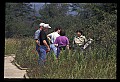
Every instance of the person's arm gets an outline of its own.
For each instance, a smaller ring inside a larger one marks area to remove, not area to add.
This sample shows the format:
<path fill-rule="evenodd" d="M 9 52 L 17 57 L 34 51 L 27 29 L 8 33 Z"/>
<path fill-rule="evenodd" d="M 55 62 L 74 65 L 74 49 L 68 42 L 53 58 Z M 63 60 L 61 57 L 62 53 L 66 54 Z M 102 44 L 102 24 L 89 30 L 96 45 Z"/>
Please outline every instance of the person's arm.
<path fill-rule="evenodd" d="M 75 42 L 75 36 L 72 43 L 74 46 Z"/>
<path fill-rule="evenodd" d="M 51 33 L 47 35 L 48 40 L 51 41 L 51 39 L 52 33 Z"/>
<path fill-rule="evenodd" d="M 38 39 L 35 40 L 38 45 L 40 46 L 40 43 Z"/>
<path fill-rule="evenodd" d="M 69 41 L 67 37 L 67 43 L 66 47 L 69 51 Z"/>
<path fill-rule="evenodd" d="M 88 41 L 86 37 L 84 35 L 84 39 L 86 43 Z"/>
<path fill-rule="evenodd" d="M 58 37 L 57 37 L 54 43 L 54 44 L 57 48 L 58 44 Z"/>
<path fill-rule="evenodd" d="M 45 32 L 42 31 L 41 33 L 42 37 L 41 35 L 41 40 L 42 40 L 44 45 L 47 47 L 48 51 L 50 51 L 50 48 L 46 40 L 47 34 L 46 36 Z"/>
<path fill-rule="evenodd" d="M 43 40 L 44 45 L 47 47 L 48 51 L 50 51 L 50 48 L 46 41 L 47 40 Z"/>
<path fill-rule="evenodd" d="M 34 38 L 36 43 L 40 46 L 40 44 L 39 39 L 38 41 L 40 31 L 38 29 L 35 33 Z"/>

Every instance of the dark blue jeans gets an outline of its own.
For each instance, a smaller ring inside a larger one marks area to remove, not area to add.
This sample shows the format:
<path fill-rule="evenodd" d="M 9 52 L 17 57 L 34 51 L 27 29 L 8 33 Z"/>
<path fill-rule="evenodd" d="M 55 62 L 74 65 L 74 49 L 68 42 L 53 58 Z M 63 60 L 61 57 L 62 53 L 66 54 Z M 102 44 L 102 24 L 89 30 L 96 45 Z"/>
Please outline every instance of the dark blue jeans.
<path fill-rule="evenodd" d="M 60 46 L 62 47 L 57 47 L 57 59 L 59 55 L 61 50 L 65 50 L 66 48 L 66 46 Z"/>
<path fill-rule="evenodd" d="M 37 50 L 39 57 L 38 62 L 40 65 L 43 64 L 46 60 L 46 50 L 47 50 L 46 46 L 42 45 L 38 48 L 40 48 L 40 50 L 37 49 Z"/>

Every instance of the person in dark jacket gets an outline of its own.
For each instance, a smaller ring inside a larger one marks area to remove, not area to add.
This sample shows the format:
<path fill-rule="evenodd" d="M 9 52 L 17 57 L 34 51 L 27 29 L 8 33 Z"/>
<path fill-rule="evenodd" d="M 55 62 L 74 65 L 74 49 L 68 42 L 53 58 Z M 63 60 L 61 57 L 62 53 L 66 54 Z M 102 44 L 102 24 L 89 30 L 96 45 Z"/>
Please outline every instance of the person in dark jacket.
<path fill-rule="evenodd" d="M 44 65 L 44 63 L 46 60 L 46 56 L 47 52 L 51 51 L 50 50 L 49 43 L 47 37 L 46 31 L 50 28 L 52 28 L 48 25 L 50 24 L 44 24 L 44 26 L 40 33 L 39 40 L 40 38 L 40 50 L 39 63 L 42 62 Z"/>

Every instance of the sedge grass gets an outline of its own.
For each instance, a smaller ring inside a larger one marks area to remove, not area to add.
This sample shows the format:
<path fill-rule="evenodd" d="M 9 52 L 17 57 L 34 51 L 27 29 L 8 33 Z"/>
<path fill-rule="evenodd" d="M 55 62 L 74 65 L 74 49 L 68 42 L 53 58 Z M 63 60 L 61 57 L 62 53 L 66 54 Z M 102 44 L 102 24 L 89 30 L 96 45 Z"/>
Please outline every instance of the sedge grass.
<path fill-rule="evenodd" d="M 35 49 L 35 44 L 33 39 L 29 38 L 25 39 L 19 40 L 19 46 L 17 45 L 14 52 L 16 53 L 16 58 L 15 58 L 18 63 L 24 67 L 24 66 L 29 68 L 29 71 L 28 69 L 27 73 L 30 78 L 44 78 L 61 79 L 116 79 L 116 46 L 114 45 L 110 46 L 109 49 L 109 53 L 107 52 L 108 50 L 102 47 L 96 47 L 88 52 L 89 51 L 82 52 L 78 50 L 79 51 L 71 51 L 73 50 L 67 51 L 62 51 L 60 54 L 58 61 L 55 58 L 55 57 L 54 53 L 51 53 L 47 54 L 47 60 L 44 67 L 41 68 L 37 63 L 38 57 L 37 53 L 34 53 L 31 51 Z M 12 40 L 10 41 L 14 41 L 16 40 Z M 8 43 L 5 44 L 8 45 Z M 11 53 L 10 50 L 9 53 Z"/>

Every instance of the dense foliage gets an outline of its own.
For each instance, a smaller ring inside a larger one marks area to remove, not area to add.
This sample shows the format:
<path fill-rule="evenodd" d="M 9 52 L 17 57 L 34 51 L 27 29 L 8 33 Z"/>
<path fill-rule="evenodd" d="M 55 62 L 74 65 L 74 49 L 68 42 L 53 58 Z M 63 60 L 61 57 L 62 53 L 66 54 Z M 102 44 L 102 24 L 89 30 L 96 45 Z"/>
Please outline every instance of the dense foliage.
<path fill-rule="evenodd" d="M 31 4 L 27 3 L 6 3 L 5 16 L 5 37 L 7 38 L 17 36 L 33 36 L 35 31 L 38 27 L 39 23 L 42 22 L 49 23 L 52 28 L 50 31 L 50 32 L 54 30 L 54 28 L 60 26 L 64 29 L 65 29 L 70 40 L 71 41 L 73 37 L 76 30 L 77 29 L 82 29 L 85 35 L 85 36 L 90 37 L 103 42 L 103 40 L 107 42 L 111 41 L 116 43 L 117 37 L 116 39 L 117 31 L 117 4 L 115 3 L 74 3 L 70 4 L 60 3 L 53 3 L 49 4 L 45 3 L 39 10 L 39 12 L 40 16 L 34 16 L 35 11 L 31 6 Z M 72 15 L 70 13 L 72 12 L 76 12 L 76 14 Z M 72 36 L 70 35 L 73 34 Z"/>

